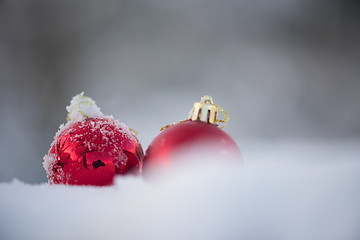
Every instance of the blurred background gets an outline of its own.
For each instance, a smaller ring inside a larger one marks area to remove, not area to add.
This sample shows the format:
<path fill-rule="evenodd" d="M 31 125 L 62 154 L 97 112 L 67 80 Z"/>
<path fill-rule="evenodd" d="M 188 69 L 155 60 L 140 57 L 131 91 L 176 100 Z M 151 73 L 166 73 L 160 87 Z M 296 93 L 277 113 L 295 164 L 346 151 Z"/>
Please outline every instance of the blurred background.
<path fill-rule="evenodd" d="M 184 1 L 154 0 L 105 0 L 101 1 L 67 0 L 57 1 L 35 0 L 0 0 L 0 109 L 1 115 L 0 134 L 0 181 L 11 181 L 14 177 L 29 183 L 46 182 L 46 175 L 42 165 L 42 158 L 47 152 L 59 125 L 66 121 L 66 107 L 73 96 L 83 91 L 95 100 L 104 113 L 113 116 L 139 132 L 138 137 L 145 150 L 161 126 L 185 119 L 194 102 L 206 94 L 213 96 L 215 102 L 229 112 L 231 118 L 225 130 L 239 143 L 245 158 L 258 151 L 268 151 L 273 147 L 280 149 L 284 146 L 275 142 L 294 143 L 297 155 L 303 144 L 317 142 L 322 144 L 323 153 L 334 149 L 333 145 L 327 143 L 352 141 L 360 138 L 360 18 L 358 1 L 342 0 L 272 0 L 225 0 L 221 1 L 207 0 Z M 346 156 L 347 148 L 345 143 L 342 156 Z M 351 150 L 357 149 L 358 144 L 351 144 Z"/>

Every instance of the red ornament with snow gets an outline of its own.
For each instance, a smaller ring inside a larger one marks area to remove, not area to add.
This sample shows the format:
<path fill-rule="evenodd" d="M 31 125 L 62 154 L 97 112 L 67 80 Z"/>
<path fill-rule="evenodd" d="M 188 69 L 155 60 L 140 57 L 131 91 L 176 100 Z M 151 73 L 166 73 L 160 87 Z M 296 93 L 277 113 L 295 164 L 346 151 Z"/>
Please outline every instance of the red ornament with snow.
<path fill-rule="evenodd" d="M 79 94 L 73 98 L 70 106 L 66 108 L 69 112 L 68 118 L 69 122 L 64 126 L 62 125 L 57 133 L 48 153 L 44 158 L 44 166 L 47 173 L 49 183 L 58 184 L 83 185 L 95 185 L 100 186 L 112 184 L 116 174 L 124 175 L 129 173 L 138 175 L 141 171 L 143 155 L 142 147 L 133 133 L 126 125 L 120 123 L 111 117 L 103 115 L 92 99 Z"/>
<path fill-rule="evenodd" d="M 242 162 L 240 150 L 234 140 L 216 124 L 219 122 L 224 122 L 224 128 L 230 116 L 222 109 L 218 106 L 214 104 L 212 98 L 208 96 L 204 96 L 200 102 L 194 104 L 190 119 L 182 121 L 178 123 L 168 125 L 162 128 L 163 131 L 153 140 L 148 148 L 144 159 L 143 174 L 146 175 L 150 172 L 154 171 L 165 171 L 173 168 L 177 161 L 185 162 L 187 160 L 191 161 L 200 158 L 215 158 L 220 160 Z M 219 109 L 224 114 L 225 120 L 218 119 L 218 113 Z"/>

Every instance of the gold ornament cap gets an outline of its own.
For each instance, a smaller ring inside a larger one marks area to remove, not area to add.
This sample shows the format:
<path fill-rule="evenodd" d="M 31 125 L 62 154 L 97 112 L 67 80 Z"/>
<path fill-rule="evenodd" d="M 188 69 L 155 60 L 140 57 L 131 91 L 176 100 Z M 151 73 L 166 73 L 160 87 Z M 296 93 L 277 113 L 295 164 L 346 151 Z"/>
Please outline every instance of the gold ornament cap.
<path fill-rule="evenodd" d="M 217 123 L 219 122 L 223 122 L 224 124 L 222 128 L 226 126 L 227 122 L 229 119 L 229 114 L 220 107 L 218 105 L 214 104 L 213 98 L 210 96 L 206 95 L 202 97 L 200 102 L 195 102 L 190 117 L 191 121 L 199 121 L 211 124 L 218 125 Z M 218 119 L 218 111 L 221 111 L 224 116 L 224 119 Z"/>
<path fill-rule="evenodd" d="M 213 98 L 209 96 L 206 95 L 202 97 L 200 102 L 195 102 L 190 114 L 189 119 L 186 119 L 173 124 L 169 124 L 160 128 L 160 132 L 167 128 L 176 124 L 188 121 L 197 121 L 204 122 L 209 124 L 213 124 L 217 126 L 220 121 L 224 125 L 219 128 L 223 128 L 226 126 L 229 119 L 230 118 L 228 113 L 220 107 L 213 102 Z M 223 115 L 225 119 L 218 119 L 218 114 L 219 110 Z"/>
<path fill-rule="evenodd" d="M 199 121 L 208 123 L 212 124 L 216 124 L 216 120 L 218 112 L 218 108 L 214 103 L 212 97 L 208 96 L 204 96 L 201 100 L 202 101 L 194 103 L 193 109 L 190 117 L 192 121 Z"/>

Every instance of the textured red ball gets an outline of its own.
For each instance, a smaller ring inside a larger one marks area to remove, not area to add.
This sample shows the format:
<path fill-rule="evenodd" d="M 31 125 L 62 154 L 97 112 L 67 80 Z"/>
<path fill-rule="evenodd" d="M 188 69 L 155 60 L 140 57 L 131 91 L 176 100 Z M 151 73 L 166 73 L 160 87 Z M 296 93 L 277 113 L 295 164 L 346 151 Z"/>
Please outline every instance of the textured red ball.
<path fill-rule="evenodd" d="M 234 159 L 241 161 L 241 153 L 236 143 L 225 131 L 213 124 L 189 120 L 168 127 L 157 136 L 155 138 L 151 143 L 146 152 L 144 160 L 143 173 L 146 175 L 149 171 L 156 170 L 168 169 L 173 167 L 175 161 L 177 161 L 176 155 L 184 154 L 188 158 L 187 151 L 191 151 L 191 153 L 195 153 L 198 148 L 200 157 L 202 154 L 207 152 L 214 157 L 232 161 Z"/>
<path fill-rule="evenodd" d="M 109 117 L 102 118 L 90 118 L 77 122 L 69 123 L 60 129 L 51 146 L 48 154 L 45 158 L 44 165 L 47 172 L 49 183 L 60 184 L 83 185 L 96 185 L 100 186 L 113 184 L 115 174 L 129 174 L 127 173 L 139 174 L 141 171 L 143 155 L 142 147 L 135 136 L 128 128 L 128 127 Z"/>

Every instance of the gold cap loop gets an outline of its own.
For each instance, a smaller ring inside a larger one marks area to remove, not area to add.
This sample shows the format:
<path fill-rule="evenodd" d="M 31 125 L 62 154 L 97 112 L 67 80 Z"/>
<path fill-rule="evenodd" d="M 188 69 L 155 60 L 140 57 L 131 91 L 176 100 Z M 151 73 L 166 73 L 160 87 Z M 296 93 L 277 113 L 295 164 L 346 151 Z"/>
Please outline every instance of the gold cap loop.
<path fill-rule="evenodd" d="M 229 119 L 230 118 L 228 113 L 219 106 L 215 104 L 214 103 L 212 97 L 206 95 L 202 98 L 200 102 L 195 102 L 192 110 L 190 114 L 190 119 L 186 119 L 173 124 L 169 124 L 160 128 L 160 132 L 161 131 L 175 124 L 184 122 L 192 120 L 193 121 L 199 121 L 207 123 L 216 125 L 217 127 L 219 122 L 223 123 L 225 124 L 219 128 L 223 128 L 226 126 Z M 224 118 L 225 119 L 218 119 L 218 111 L 219 111 L 223 114 Z"/>
<path fill-rule="evenodd" d="M 213 102 L 213 100 L 211 96 L 205 96 L 200 100 L 202 101 L 194 103 L 193 109 L 191 114 L 190 117 L 192 121 L 199 121 L 203 122 L 217 125 L 218 122 L 223 122 L 224 124 L 221 128 L 225 127 L 229 118 L 229 114 L 224 110 Z M 218 113 L 219 109 L 224 116 L 224 119 L 218 119 Z"/>
<path fill-rule="evenodd" d="M 216 118 L 218 113 L 218 109 L 216 105 L 215 106 L 212 97 L 208 96 L 204 96 L 201 100 L 202 101 L 194 103 L 193 110 L 191 116 L 191 120 L 194 121 L 199 121 L 208 123 L 212 124 L 216 124 Z"/>

